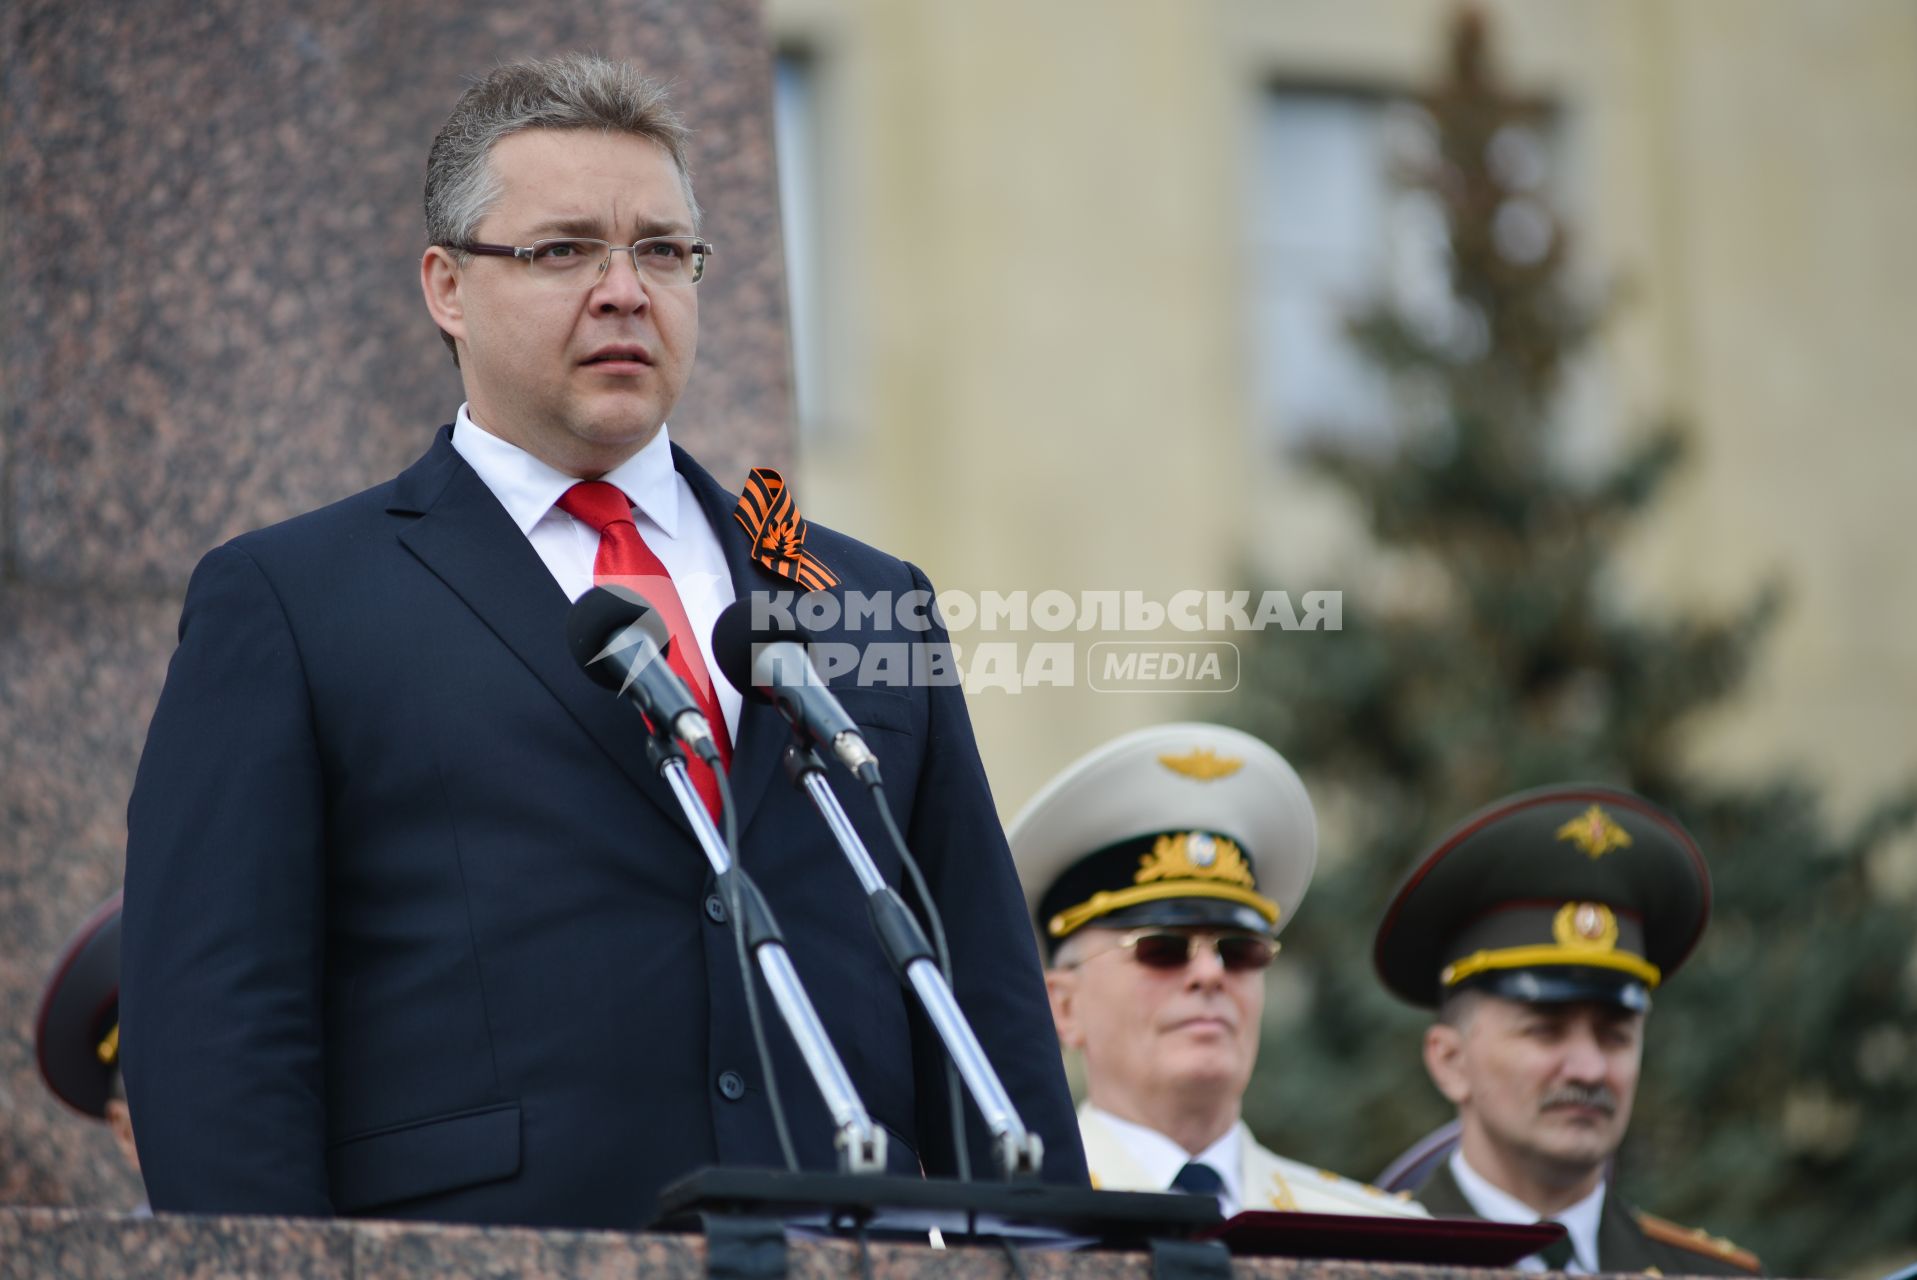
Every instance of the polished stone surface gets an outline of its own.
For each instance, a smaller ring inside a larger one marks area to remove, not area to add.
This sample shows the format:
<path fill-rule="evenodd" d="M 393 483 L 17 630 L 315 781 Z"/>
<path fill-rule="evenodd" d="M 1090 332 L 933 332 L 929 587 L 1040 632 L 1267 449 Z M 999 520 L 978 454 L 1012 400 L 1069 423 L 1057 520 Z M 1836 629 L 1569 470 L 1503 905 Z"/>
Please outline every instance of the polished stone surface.
<path fill-rule="evenodd" d="M 10 401 L 8 539 L 16 573 L 35 582 L 180 580 L 209 545 L 382 480 L 419 453 L 459 402 L 457 375 L 419 300 L 420 190 L 427 144 L 471 73 L 511 57 L 585 47 L 631 58 L 679 88 L 675 101 L 694 128 L 694 175 L 718 254 L 702 291 L 702 359 L 674 426 L 719 476 L 786 450 L 786 369 L 770 123 L 770 67 L 751 0 L 475 5 L 455 0 L 373 6 L 345 0 L 262 6 L 245 0 L 175 0 L 146 4 L 33 0 L 12 6 L 4 181 L 9 208 L 0 232 L 10 316 L 3 370 Z"/>
<path fill-rule="evenodd" d="M 58 948 L 90 911 L 118 887 L 123 863 L 125 806 L 145 727 L 175 635 L 178 601 L 111 593 L 0 585 L 0 1203 L 68 1203 L 131 1209 L 142 1197 L 103 1125 L 69 1110 L 45 1089 L 35 1064 L 32 1033 L 42 987 Z"/>
<path fill-rule="evenodd" d="M 577 1232 L 248 1218 L 129 1218 L 42 1209 L 0 1209 L 0 1278 L 52 1275 L 87 1280 L 128 1275 L 163 1275 L 172 1277 L 281 1276 L 305 1280 L 414 1280 L 428 1276 L 491 1280 L 578 1277 L 589 1280 L 705 1280 L 705 1244 L 700 1236 Z M 914 1244 L 873 1243 L 864 1266 L 854 1241 L 791 1241 L 787 1274 L 794 1280 L 847 1280 L 868 1275 L 874 1280 L 1017 1280 L 1001 1249 L 972 1246 L 938 1250 Z M 1233 1259 L 1233 1274 L 1243 1280 L 1484 1280 L 1523 1273 L 1463 1268 L 1244 1257 Z M 1028 1280 L 1149 1280 L 1153 1272 L 1146 1254 L 1021 1250 L 1018 1262 Z"/>
<path fill-rule="evenodd" d="M 331 1222 L 266 1219 L 139 1218 L 43 1209 L 4 1209 L 0 1211 L 0 1278 L 57 1276 L 69 1280 L 104 1280 L 108 1277 L 164 1276 L 174 1280 L 222 1280 L 229 1277 L 283 1277 L 287 1280 L 346 1280 L 354 1275 L 355 1232 Z"/>
<path fill-rule="evenodd" d="M 9 0 L 0 11 L 0 451 L 0 1202 L 131 1208 L 139 1194 L 101 1127 L 68 1113 L 40 1086 L 30 1043 L 34 1010 L 54 949 L 120 878 L 126 798 L 192 564 L 219 541 L 383 481 L 420 453 L 460 401 L 458 377 L 419 300 L 420 194 L 427 145 L 470 76 L 512 58 L 583 48 L 630 58 L 668 82 L 694 133 L 694 177 L 718 254 L 702 291 L 701 357 L 673 433 L 723 479 L 790 459 L 788 366 L 770 118 L 771 67 L 756 0 L 557 0 L 537 5 L 466 0 L 370 5 L 354 0 L 146 0 Z"/>

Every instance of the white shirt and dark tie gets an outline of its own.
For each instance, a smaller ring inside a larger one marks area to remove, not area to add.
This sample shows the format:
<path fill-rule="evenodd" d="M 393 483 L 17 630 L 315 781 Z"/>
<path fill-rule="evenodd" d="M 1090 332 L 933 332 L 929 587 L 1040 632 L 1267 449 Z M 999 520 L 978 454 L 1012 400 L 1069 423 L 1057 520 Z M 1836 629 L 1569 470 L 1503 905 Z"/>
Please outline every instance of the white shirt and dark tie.
<path fill-rule="evenodd" d="M 1163 1134 L 1094 1107 L 1087 1108 L 1108 1126 L 1147 1179 L 1166 1189 L 1200 1192 L 1208 1187 L 1214 1188 L 1223 1216 L 1230 1217 L 1243 1208 L 1241 1129 L 1235 1124 L 1225 1135 L 1195 1156 Z"/>
<path fill-rule="evenodd" d="M 1488 1181 L 1466 1162 L 1461 1151 L 1454 1151 L 1449 1160 L 1449 1169 L 1459 1189 L 1478 1215 L 1485 1220 L 1518 1224 L 1529 1224 L 1547 1220 L 1543 1215 Z M 1597 1240 L 1606 1186 L 1602 1181 L 1591 1194 L 1548 1218 L 1566 1227 L 1573 1256 L 1561 1269 L 1574 1274 L 1589 1274 L 1598 1272 Z M 1533 1255 L 1515 1264 L 1517 1269 L 1540 1272 L 1550 1269 L 1539 1255 Z"/>

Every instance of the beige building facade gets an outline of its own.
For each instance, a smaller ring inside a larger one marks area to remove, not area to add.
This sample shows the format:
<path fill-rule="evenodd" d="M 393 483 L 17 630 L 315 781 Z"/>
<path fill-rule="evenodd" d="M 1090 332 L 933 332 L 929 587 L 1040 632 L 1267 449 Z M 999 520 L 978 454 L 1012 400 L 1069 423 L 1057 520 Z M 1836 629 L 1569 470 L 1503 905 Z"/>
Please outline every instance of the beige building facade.
<path fill-rule="evenodd" d="M 1294 315 L 1285 262 L 1314 260 L 1261 251 L 1269 202 L 1320 193 L 1315 169 L 1288 169 L 1282 136 L 1337 151 L 1337 129 L 1285 132 L 1273 95 L 1362 105 L 1415 89 L 1438 73 L 1450 4 L 1421 0 L 769 0 L 767 21 L 782 58 L 780 106 L 803 425 L 797 491 L 808 514 L 916 559 L 946 591 L 1134 591 L 1160 602 L 1191 588 L 1385 589 L 1352 510 L 1295 466 L 1284 379 L 1272 387 L 1273 316 Z M 1632 297 L 1572 396 L 1578 436 L 1599 453 L 1667 414 L 1696 430 L 1695 461 L 1629 551 L 1626 589 L 1648 601 L 1735 604 L 1773 573 L 1791 588 L 1789 613 L 1738 706 L 1696 727 L 1697 757 L 1729 772 L 1800 766 L 1826 782 L 1842 813 L 1917 771 L 1910 717 L 1917 708 L 1917 516 L 1908 497 L 1917 454 L 1917 7 L 1902 0 L 1511 0 L 1486 6 L 1507 81 L 1555 105 L 1547 192 L 1575 231 L 1582 272 L 1628 283 Z M 1158 720 L 1222 715 L 1212 697 L 1094 691 L 1082 634 L 987 634 L 974 628 L 960 642 L 1077 641 L 1072 687 L 979 688 L 970 699 L 996 793 L 1007 816 L 1054 770 L 1104 736 Z M 1326 174 L 1383 161 L 1338 152 Z"/>

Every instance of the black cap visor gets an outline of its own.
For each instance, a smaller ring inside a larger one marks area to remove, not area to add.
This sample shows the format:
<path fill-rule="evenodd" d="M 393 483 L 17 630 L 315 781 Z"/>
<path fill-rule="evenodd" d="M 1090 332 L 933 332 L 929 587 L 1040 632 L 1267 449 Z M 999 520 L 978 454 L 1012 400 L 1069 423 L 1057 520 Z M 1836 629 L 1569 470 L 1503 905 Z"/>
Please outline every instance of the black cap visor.
<path fill-rule="evenodd" d="M 1215 898 L 1181 897 L 1136 904 L 1087 921 L 1081 928 L 1129 929 L 1142 926 L 1233 928 L 1267 936 L 1272 928 L 1263 915 L 1246 904 Z"/>
<path fill-rule="evenodd" d="M 1649 987 L 1632 975 L 1604 969 L 1569 965 L 1559 966 L 1490 970 L 1471 976 L 1442 993 L 1446 996 L 1472 989 L 1519 1002 L 1546 1004 L 1587 1002 L 1611 1004 L 1633 1012 L 1647 1012 L 1650 1006 Z"/>

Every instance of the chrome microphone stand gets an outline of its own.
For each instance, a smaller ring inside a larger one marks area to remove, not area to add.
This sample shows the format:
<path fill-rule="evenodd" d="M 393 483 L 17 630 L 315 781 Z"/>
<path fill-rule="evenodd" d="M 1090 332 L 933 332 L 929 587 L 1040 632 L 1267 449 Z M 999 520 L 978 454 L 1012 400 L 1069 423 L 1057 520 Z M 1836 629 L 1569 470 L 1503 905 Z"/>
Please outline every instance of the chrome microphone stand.
<path fill-rule="evenodd" d="M 723 891 L 734 888 L 740 908 L 732 925 L 745 930 L 746 945 L 755 957 L 770 992 L 833 1119 L 841 1173 L 854 1174 L 882 1173 L 886 1167 L 886 1131 L 872 1120 L 830 1040 L 796 972 L 778 926 L 757 887 L 735 861 L 690 778 L 683 751 L 676 742 L 654 734 L 647 750 L 654 766 L 677 799 Z"/>
<path fill-rule="evenodd" d="M 885 881 L 824 775 L 825 765 L 816 752 L 795 743 L 786 748 L 784 763 L 789 778 L 808 795 L 832 832 L 865 892 L 874 927 L 893 967 L 913 990 L 966 1085 L 992 1136 L 994 1156 L 1002 1177 L 1038 1176 L 1042 1162 L 1043 1139 L 1025 1126 L 954 996 L 917 921 L 895 891 Z"/>

